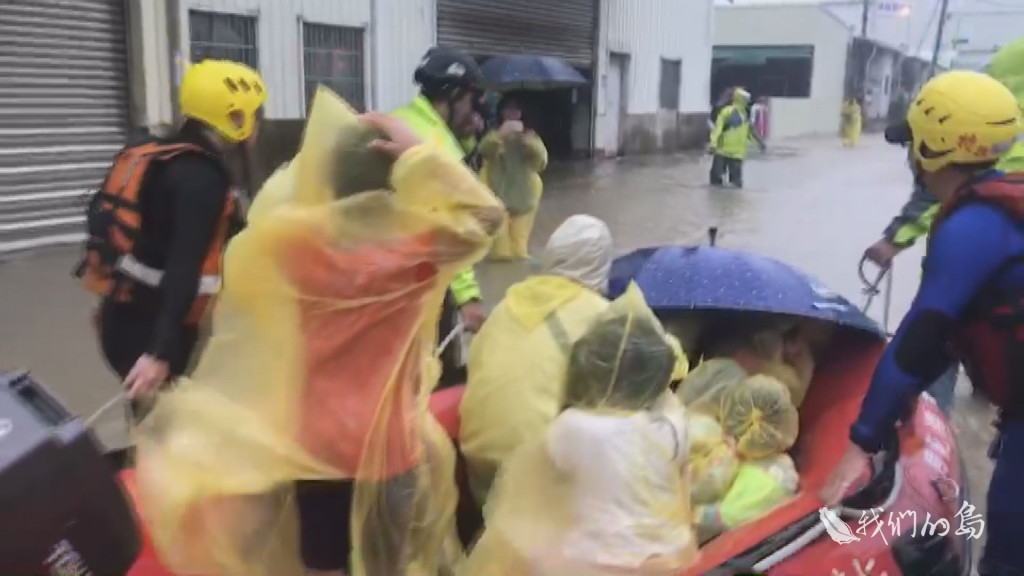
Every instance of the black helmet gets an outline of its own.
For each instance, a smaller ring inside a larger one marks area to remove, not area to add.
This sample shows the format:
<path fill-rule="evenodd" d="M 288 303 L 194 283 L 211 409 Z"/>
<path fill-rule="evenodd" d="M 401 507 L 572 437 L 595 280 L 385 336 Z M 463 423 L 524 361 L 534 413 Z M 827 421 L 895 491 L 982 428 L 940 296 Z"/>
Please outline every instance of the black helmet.
<path fill-rule="evenodd" d="M 422 87 L 425 92 L 431 92 L 439 95 L 450 92 L 458 88 L 475 91 L 482 91 L 484 82 L 483 76 L 477 63 L 471 56 L 459 50 L 445 47 L 434 47 L 429 49 L 417 67 L 414 74 L 414 81 Z"/>

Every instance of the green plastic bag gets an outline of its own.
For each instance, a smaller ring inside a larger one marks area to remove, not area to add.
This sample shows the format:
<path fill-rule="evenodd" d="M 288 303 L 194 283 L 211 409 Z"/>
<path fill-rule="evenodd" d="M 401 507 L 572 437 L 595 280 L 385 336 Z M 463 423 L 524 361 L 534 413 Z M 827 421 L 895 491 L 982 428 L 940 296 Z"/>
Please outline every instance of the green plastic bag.
<path fill-rule="evenodd" d="M 699 544 L 703 544 L 725 531 L 759 519 L 776 507 L 782 504 L 796 493 L 799 487 L 799 475 L 791 458 L 784 454 L 769 458 L 744 462 L 740 466 L 735 480 L 723 499 L 717 503 L 694 507 L 694 520 Z"/>

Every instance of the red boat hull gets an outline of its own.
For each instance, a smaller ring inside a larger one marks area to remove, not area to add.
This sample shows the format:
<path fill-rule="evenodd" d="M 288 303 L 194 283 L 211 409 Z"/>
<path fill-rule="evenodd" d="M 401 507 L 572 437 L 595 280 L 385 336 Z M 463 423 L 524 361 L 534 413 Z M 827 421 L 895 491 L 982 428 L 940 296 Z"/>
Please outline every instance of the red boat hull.
<path fill-rule="evenodd" d="M 916 517 L 915 531 L 919 531 L 924 520 L 944 518 L 953 531 L 959 525 L 956 516 L 960 504 L 955 498 L 946 502 L 935 488 L 936 479 L 945 479 L 960 485 L 962 475 L 954 439 L 946 421 L 931 401 L 918 402 L 911 422 L 901 430 L 900 470 L 902 480 L 893 505 L 882 514 L 883 528 L 876 533 L 876 525 L 862 526 L 855 519 L 847 522 L 861 540 L 840 546 L 824 534 L 790 557 L 767 571 L 773 576 L 855 574 L 895 576 L 902 573 L 892 554 L 894 527 L 888 526 L 889 512 L 903 513 L 901 532 L 909 535 L 911 514 Z M 698 563 L 686 572 L 686 576 L 696 576 L 713 569 L 809 514 L 815 514 L 821 504 L 815 496 L 847 445 L 847 429 L 855 417 L 882 348 L 882 343 L 855 339 L 835 349 L 844 351 L 841 355 L 825 361 L 817 371 L 814 384 L 801 410 L 801 436 L 796 449 L 801 475 L 801 492 L 790 502 L 760 520 L 722 535 L 703 548 Z M 458 406 L 464 389 L 457 387 L 435 393 L 431 402 L 432 412 L 452 438 L 458 437 Z M 162 566 L 148 538 L 144 534 L 142 553 L 128 576 L 175 576 Z M 121 477 L 129 496 L 134 497 L 133 471 L 123 470 Z"/>

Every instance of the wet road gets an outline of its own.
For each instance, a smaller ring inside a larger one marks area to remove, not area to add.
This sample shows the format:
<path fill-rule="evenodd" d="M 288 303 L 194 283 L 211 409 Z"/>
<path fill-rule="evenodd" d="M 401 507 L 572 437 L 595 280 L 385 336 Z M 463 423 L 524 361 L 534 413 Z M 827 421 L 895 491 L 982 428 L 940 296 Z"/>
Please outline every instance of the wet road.
<path fill-rule="evenodd" d="M 804 269 L 854 301 L 862 301 L 856 265 L 865 246 L 877 239 L 881 230 L 906 199 L 911 183 L 901 152 L 885 145 L 880 138 L 866 138 L 860 148 L 848 151 L 831 138 L 774 144 L 767 157 L 752 157 L 746 168 L 746 189 L 710 189 L 705 185 L 708 160 L 695 156 L 654 157 L 588 165 L 555 166 L 546 177 L 546 192 L 533 239 L 533 250 L 538 253 L 548 235 L 567 216 L 582 211 L 604 219 L 611 227 L 619 253 L 655 243 L 705 243 L 708 226 L 719 227 L 719 244 L 774 256 Z M 0 327 L 0 368 L 29 367 L 64 398 L 75 412 L 87 414 L 99 407 L 118 390 L 115 382 L 100 361 L 88 319 L 90 300 L 69 277 L 76 253 L 61 248 L 0 263 Z M 954 421 L 971 477 L 972 503 L 982 508 L 991 465 L 984 454 L 991 436 L 992 409 L 969 396 L 961 382 Z M 916 288 L 922 251 L 920 245 L 901 256 L 896 265 L 892 313 L 894 322 L 905 312 Z M 479 272 L 489 303 L 498 300 L 507 285 L 529 272 L 526 265 L 481 265 Z M 115 446 L 126 442 L 122 414 L 116 411 L 99 420 L 97 430 L 104 442 Z"/>

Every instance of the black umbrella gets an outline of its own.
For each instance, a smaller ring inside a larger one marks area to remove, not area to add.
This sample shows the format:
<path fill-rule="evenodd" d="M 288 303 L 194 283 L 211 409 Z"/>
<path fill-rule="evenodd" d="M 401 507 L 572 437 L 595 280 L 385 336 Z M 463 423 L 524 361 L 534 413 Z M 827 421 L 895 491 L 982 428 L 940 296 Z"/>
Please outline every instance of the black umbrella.
<path fill-rule="evenodd" d="M 486 61 L 481 68 L 487 87 L 492 90 L 499 91 L 522 90 L 546 90 L 577 87 L 588 84 L 587 80 L 565 60 L 556 57 L 535 55 L 504 55 L 493 57 Z"/>

